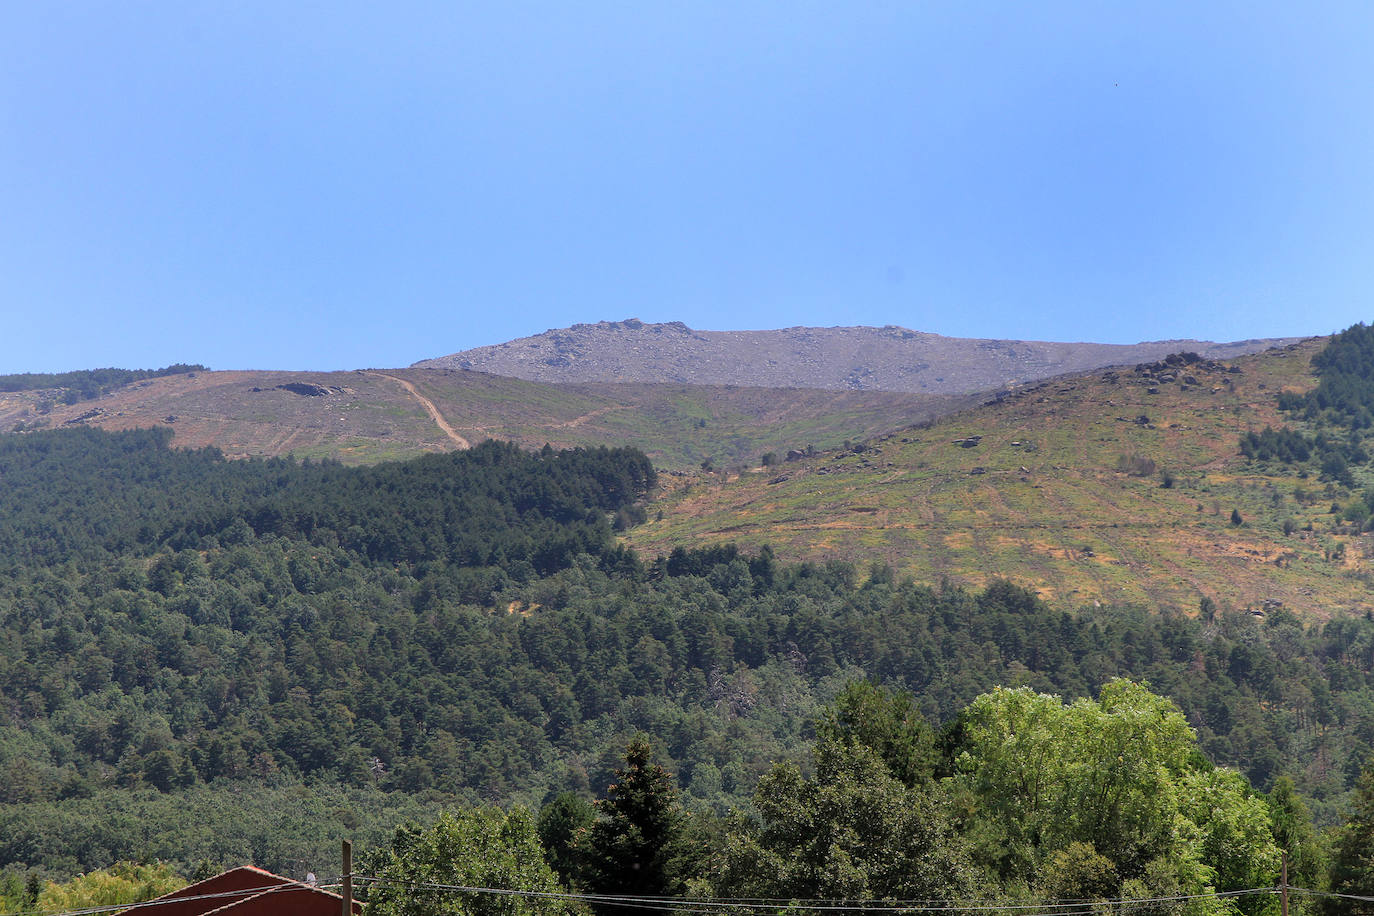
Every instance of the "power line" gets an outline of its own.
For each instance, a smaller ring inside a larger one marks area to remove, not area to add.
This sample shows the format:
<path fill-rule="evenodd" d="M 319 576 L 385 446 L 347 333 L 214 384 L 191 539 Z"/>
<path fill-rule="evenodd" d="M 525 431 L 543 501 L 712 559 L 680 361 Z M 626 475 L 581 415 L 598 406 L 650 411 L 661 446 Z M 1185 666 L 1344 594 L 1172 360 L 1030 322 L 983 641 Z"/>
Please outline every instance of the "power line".
<path fill-rule="evenodd" d="M 131 904 L 114 904 L 62 911 L 40 910 L 28 910 L 17 912 L 12 916 L 92 916 L 96 914 L 146 909 L 192 901 L 223 899 L 233 897 L 246 897 L 311 887 L 311 885 L 295 882 L 284 884 L 275 884 L 202 894 L 155 899 Z"/>
<path fill-rule="evenodd" d="M 1374 897 L 1369 896 L 1323 891 L 1319 891 L 1294 887 L 1290 885 L 1289 891 L 1315 897 L 1344 899 L 1361 902 L 1374 902 Z"/>
<path fill-rule="evenodd" d="M 664 912 L 695 913 L 765 909 L 787 912 L 949 913 L 955 911 L 1017 914 L 1021 916 L 1081 916 L 1105 905 L 1126 908 L 1208 899 L 1215 900 L 1278 893 L 1274 887 L 1146 898 L 1082 899 L 1051 900 L 1033 904 L 1005 903 L 982 900 L 959 904 L 929 898 L 902 900 L 819 898 L 696 898 L 638 895 L 602 895 L 489 887 L 428 882 L 408 882 L 356 875 L 354 881 L 375 885 L 390 885 L 448 892 L 570 901 Z M 188 902 L 252 896 L 307 888 L 312 886 L 294 882 L 133 903 L 101 906 L 64 911 L 26 910 L 14 916 L 93 916 L 121 911 L 147 911 L 154 916 L 158 906 Z M 1374 903 L 1374 897 L 1321 891 L 1291 886 L 1289 892 Z M 321 889 L 338 885 L 316 885 Z"/>
<path fill-rule="evenodd" d="M 853 911 L 883 913 L 1005 912 L 1069 916 L 1090 911 L 1103 905 L 1133 907 L 1201 899 L 1227 899 L 1244 896 L 1277 893 L 1274 887 L 1148 898 L 1120 898 L 1108 900 L 1060 900 L 1029 904 L 1015 904 L 980 901 L 958 904 L 943 900 L 842 900 L 835 898 L 815 898 L 807 900 L 792 898 L 697 898 L 633 895 L 601 895 L 499 888 L 429 882 L 406 882 L 380 878 L 357 876 L 355 881 L 379 885 L 398 885 L 413 889 L 427 889 L 451 892 L 561 900 L 645 909 L 684 912 L 709 912 L 725 910 L 779 909 L 791 911 Z"/>

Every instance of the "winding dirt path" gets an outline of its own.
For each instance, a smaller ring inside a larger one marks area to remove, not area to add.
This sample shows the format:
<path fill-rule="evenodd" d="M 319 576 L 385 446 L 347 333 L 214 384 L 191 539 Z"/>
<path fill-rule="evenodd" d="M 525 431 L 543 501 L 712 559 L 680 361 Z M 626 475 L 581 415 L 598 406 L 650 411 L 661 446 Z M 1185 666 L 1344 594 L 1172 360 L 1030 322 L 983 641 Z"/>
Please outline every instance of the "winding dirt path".
<path fill-rule="evenodd" d="M 369 374 L 397 382 L 414 398 L 420 403 L 429 414 L 437 425 L 458 448 L 467 449 L 471 447 L 470 442 L 454 430 L 447 422 L 432 401 L 421 394 L 412 383 L 402 378 L 384 373 L 374 371 Z"/>

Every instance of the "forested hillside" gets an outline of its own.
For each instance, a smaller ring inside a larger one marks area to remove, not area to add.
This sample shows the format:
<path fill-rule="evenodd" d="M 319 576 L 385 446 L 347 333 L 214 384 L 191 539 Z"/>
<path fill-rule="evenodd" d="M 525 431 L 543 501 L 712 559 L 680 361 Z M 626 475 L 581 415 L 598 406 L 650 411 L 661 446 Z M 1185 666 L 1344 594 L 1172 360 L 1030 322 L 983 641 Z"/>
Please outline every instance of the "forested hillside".
<path fill-rule="evenodd" d="M 76 428 L 55 434 L 0 438 L 0 475 L 7 483 L 0 500 L 0 550 L 11 563 L 43 565 L 129 553 L 138 556 L 157 549 L 180 550 L 268 535 L 336 547 L 372 562 L 413 564 L 423 562 L 548 573 L 567 565 L 573 555 L 611 551 L 605 514 L 625 508 L 651 485 L 656 474 L 644 455 L 626 450 L 526 452 L 494 441 L 462 454 L 426 457 L 401 465 L 349 470 L 335 463 L 299 464 L 285 460 L 226 462 L 216 449 L 186 451 L 169 449 L 170 433 L 163 428 L 112 435 Z"/>
<path fill-rule="evenodd" d="M 1305 477 L 1317 477 L 1335 492 L 1332 511 L 1356 533 L 1374 528 L 1374 471 L 1371 467 L 1370 437 L 1374 429 L 1374 327 L 1358 324 L 1336 335 L 1311 360 L 1318 384 L 1303 393 L 1284 391 L 1277 398 L 1285 423 L 1241 436 L 1241 453 L 1261 466 L 1290 468 Z"/>
<path fill-rule="evenodd" d="M 24 887 L 25 875 L 59 878 L 120 860 L 169 860 L 185 874 L 245 860 L 297 874 L 330 860 L 342 835 L 376 847 L 400 821 L 431 821 L 442 806 L 521 803 L 533 810 L 562 792 L 585 801 L 613 782 L 630 738 L 647 734 L 681 787 L 683 804 L 703 817 L 753 811 L 763 829 L 711 872 L 722 890 L 766 893 L 760 848 L 794 814 L 769 807 L 768 797 L 801 798 L 829 763 L 807 757 L 824 710 L 866 681 L 911 691 L 913 709 L 942 731 L 933 778 L 952 779 L 958 748 L 985 754 L 1000 741 L 976 731 L 1015 713 L 975 704 L 1000 686 L 1091 698 L 1116 677 L 1134 678 L 1178 705 L 1201 754 L 1237 769 L 1259 790 L 1302 796 L 1320 825 L 1344 819 L 1356 780 L 1374 749 L 1374 616 L 1304 619 L 1275 604 L 1259 615 L 1204 599 L 1194 615 L 1150 605 L 1054 606 L 999 578 L 978 589 L 908 579 L 883 562 L 780 562 L 769 547 L 678 549 L 648 560 L 618 544 L 616 532 L 641 526 L 657 474 L 644 454 L 625 449 L 527 451 L 494 440 L 467 450 L 362 468 L 278 459 L 227 461 L 216 449 L 173 450 L 167 429 L 112 433 L 80 428 L 0 439 L 0 863 Z M 998 894 L 1097 859 L 1057 862 L 1049 846 L 1025 859 L 998 857 L 1052 827 L 954 821 L 965 865 L 1008 882 Z M 1360 445 L 1358 410 L 1314 409 L 1281 390 L 1263 389 L 1276 417 L 1281 393 L 1291 426 L 1267 437 Z M 1124 881 L 1144 867 L 1136 852 L 1104 850 L 1105 834 L 1092 841 Z M 1251 456 L 1259 472 L 1321 477 L 1320 458 L 1305 466 Z M 1345 470 L 1357 485 L 1367 471 L 1353 462 Z M 847 453 L 872 462 L 871 445 Z M 959 792 L 993 791 L 975 780 Z M 1351 492 L 1333 478 L 1326 493 Z"/>
<path fill-rule="evenodd" d="M 857 677 L 912 689 L 927 717 L 944 723 L 976 696 L 1002 683 L 1085 697 L 1119 674 L 1143 679 L 1180 704 L 1211 759 L 1237 766 L 1263 789 L 1288 772 L 1327 822 L 1339 818 L 1348 788 L 1374 742 L 1374 621 L 1362 617 L 1309 626 L 1286 613 L 1182 615 L 1121 606 L 1069 614 L 1005 583 L 975 593 L 899 580 L 885 567 L 777 563 L 769 552 L 682 551 L 648 564 L 614 545 L 612 519 L 628 514 L 653 477 L 643 456 L 621 451 L 526 453 L 502 444 L 363 470 L 275 461 L 226 462 L 214 453 L 170 451 L 162 434 L 73 431 L 3 440 L 5 574 L 0 579 L 0 801 L 0 863 L 70 871 L 148 856 L 221 862 L 241 854 L 246 830 L 258 863 L 285 868 L 321 852 L 343 831 L 362 835 L 449 800 L 537 803 L 557 789 L 593 793 L 606 785 L 629 735 L 642 730 L 660 741 L 691 806 L 717 811 L 743 804 L 774 760 L 796 759 L 817 709 Z M 272 828 L 244 828 L 251 807 L 276 813 Z"/>

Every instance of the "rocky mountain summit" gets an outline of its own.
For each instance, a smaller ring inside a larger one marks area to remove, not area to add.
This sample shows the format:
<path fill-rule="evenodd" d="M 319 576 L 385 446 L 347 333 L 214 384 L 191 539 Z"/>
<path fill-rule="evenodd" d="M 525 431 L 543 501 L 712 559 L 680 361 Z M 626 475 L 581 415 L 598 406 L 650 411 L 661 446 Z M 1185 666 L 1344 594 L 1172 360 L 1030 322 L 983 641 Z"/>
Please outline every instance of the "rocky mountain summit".
<path fill-rule="evenodd" d="M 875 390 L 932 394 L 960 394 L 1104 367 L 1156 361 L 1174 352 L 1194 352 L 1208 359 L 1227 359 L 1295 342 L 1301 338 L 1255 339 L 1227 343 L 1193 340 L 1150 341 L 1131 345 L 955 338 L 898 327 L 795 327 L 777 330 L 701 331 L 679 322 L 647 323 L 634 319 L 584 324 L 418 362 L 414 367 L 467 369 L 546 383 L 639 382 L 844 390 Z"/>

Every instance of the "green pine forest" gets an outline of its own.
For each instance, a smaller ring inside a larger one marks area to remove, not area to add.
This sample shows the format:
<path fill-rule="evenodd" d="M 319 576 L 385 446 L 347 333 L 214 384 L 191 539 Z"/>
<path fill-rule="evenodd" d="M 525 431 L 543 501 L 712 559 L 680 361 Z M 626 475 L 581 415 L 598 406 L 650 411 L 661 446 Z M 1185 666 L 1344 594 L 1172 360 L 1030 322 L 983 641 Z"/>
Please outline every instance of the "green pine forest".
<path fill-rule="evenodd" d="M 1042 900 L 1140 898 L 1274 885 L 1279 850 L 1288 851 L 1302 887 L 1374 890 L 1374 618 L 1306 622 L 1280 608 L 1261 617 L 1203 604 L 1194 615 L 1140 606 L 1053 607 L 1008 581 L 978 591 L 899 578 L 884 565 L 793 564 L 726 546 L 645 559 L 617 544 L 616 530 L 638 522 L 657 475 L 647 458 L 630 448 L 527 452 L 503 443 L 364 468 L 276 459 L 227 461 L 217 450 L 172 450 L 167 430 L 108 432 L 79 428 L 0 436 L 0 910 L 30 910 L 78 876 L 123 863 L 160 864 L 187 879 L 247 861 L 292 876 L 335 873 L 340 838 L 366 849 L 375 912 L 484 912 L 477 902 L 420 901 L 384 889 L 443 860 L 465 881 L 463 857 L 443 849 L 500 845 L 484 857 L 521 884 L 608 893 L 642 878 L 641 892 L 778 899 Z M 1374 408 L 1374 330 L 1360 325 L 1336 337 L 1317 365 L 1321 383 L 1310 396 L 1282 403 L 1293 424 L 1240 441 L 1238 451 L 1261 460 L 1309 463 L 1313 473 L 1360 483 Z M 1273 912 L 1270 898 L 1240 899 L 1159 912 Z M 1350 518 L 1374 515 L 1374 491 L 1343 509 Z"/>

